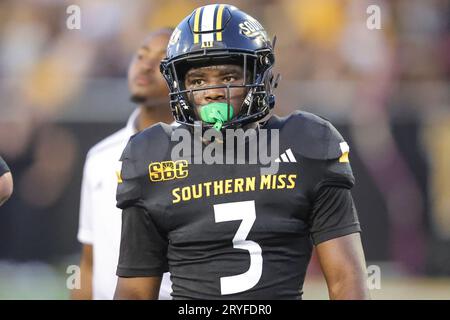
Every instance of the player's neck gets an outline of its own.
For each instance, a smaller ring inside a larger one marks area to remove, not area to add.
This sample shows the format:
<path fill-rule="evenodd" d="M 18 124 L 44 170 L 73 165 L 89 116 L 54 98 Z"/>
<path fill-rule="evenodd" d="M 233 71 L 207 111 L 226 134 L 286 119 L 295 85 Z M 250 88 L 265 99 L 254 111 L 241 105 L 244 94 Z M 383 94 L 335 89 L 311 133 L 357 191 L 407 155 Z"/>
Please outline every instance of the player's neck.
<path fill-rule="evenodd" d="M 173 118 L 169 110 L 169 106 L 154 106 L 140 105 L 139 107 L 140 111 L 137 123 L 136 123 L 138 131 L 141 131 L 151 126 L 156 123 L 161 122 L 169 123 L 173 122 Z"/>

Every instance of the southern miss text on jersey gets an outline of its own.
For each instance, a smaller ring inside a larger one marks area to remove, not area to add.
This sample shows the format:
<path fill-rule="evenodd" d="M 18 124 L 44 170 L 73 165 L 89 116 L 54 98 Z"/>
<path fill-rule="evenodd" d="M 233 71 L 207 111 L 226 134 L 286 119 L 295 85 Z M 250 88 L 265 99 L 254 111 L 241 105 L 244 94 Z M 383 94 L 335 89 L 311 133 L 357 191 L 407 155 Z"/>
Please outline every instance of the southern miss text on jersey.
<path fill-rule="evenodd" d="M 273 117 L 265 124 L 264 129 L 278 128 L 280 136 L 280 154 L 288 150 L 288 154 L 281 155 L 278 172 L 272 175 L 261 175 L 259 165 L 252 164 L 219 165 L 189 164 L 182 160 L 171 161 L 171 135 L 174 129 L 168 125 L 158 124 L 133 137 L 122 154 L 122 172 L 117 194 L 118 207 L 123 208 L 122 242 L 117 275 L 125 277 L 159 276 L 169 269 L 173 283 L 173 298 L 179 299 L 301 299 L 303 283 L 313 244 L 361 231 L 350 191 L 354 181 L 343 138 L 328 121 L 306 112 L 297 112 L 286 118 Z"/>

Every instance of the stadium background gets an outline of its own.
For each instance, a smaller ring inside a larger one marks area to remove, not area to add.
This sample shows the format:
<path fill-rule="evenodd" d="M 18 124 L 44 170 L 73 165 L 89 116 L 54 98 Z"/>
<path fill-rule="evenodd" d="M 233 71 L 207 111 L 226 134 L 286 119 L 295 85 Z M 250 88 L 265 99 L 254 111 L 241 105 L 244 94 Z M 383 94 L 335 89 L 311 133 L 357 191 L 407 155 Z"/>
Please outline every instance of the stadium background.
<path fill-rule="evenodd" d="M 353 192 L 364 232 L 362 236 L 368 265 L 380 266 L 382 288 L 370 291 L 375 299 L 450 299 L 450 1 L 446 0 L 346 0 L 231 0 L 227 2 L 236 5 L 261 21 L 272 36 L 277 34 L 276 67 L 282 78 L 277 94 L 276 114 L 284 115 L 298 108 L 325 116 L 335 124 L 351 145 L 351 160 L 357 182 Z M 10 165 L 15 179 L 15 194 L 0 210 L 0 299 L 68 299 L 66 266 L 78 263 L 80 247 L 76 240 L 82 167 L 86 153 L 90 146 L 124 125 L 134 106 L 129 102 L 125 76 L 131 56 L 144 36 L 154 28 L 175 25 L 196 7 L 212 1 L 156 0 L 113 1 L 2 0 L 0 6 L 0 153 Z M 305 299 L 327 298 L 326 287 L 317 264 L 313 259 L 305 286 Z M 366 27 L 367 7 L 373 3 L 381 8 L 381 30 L 370 30 Z M 81 31 L 66 28 L 67 6 L 75 4 L 81 7 Z"/>

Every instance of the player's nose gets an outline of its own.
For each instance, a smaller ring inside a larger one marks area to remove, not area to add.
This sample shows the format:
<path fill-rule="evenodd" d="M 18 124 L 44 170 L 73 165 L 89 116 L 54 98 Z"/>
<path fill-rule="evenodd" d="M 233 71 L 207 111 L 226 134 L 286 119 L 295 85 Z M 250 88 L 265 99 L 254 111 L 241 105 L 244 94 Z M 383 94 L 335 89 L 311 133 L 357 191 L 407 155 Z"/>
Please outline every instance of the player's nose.
<path fill-rule="evenodd" d="M 206 101 L 208 103 L 227 100 L 226 99 L 226 89 L 224 88 L 210 88 L 212 89 L 207 89 L 205 93 L 204 98 Z"/>

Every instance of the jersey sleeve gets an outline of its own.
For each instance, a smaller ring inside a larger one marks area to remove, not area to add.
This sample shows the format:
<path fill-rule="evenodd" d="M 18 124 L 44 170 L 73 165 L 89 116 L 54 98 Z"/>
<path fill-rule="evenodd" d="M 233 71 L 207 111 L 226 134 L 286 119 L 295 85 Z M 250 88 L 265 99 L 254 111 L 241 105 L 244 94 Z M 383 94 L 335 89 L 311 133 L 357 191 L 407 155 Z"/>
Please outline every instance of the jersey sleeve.
<path fill-rule="evenodd" d="M 160 233 L 151 216 L 143 207 L 131 206 L 123 210 L 122 217 L 122 229 L 119 260 L 117 271 L 117 275 L 121 277 L 135 277 L 162 276 L 164 272 L 168 272 L 167 253 L 168 241 L 166 236 Z"/>
<path fill-rule="evenodd" d="M 93 244 L 93 227 L 92 229 L 93 221 L 93 196 L 91 179 L 92 179 L 90 172 L 89 173 L 90 163 L 89 158 L 87 158 L 84 166 L 82 182 L 80 200 L 79 224 L 77 237 L 79 242 L 86 244 Z"/>
<path fill-rule="evenodd" d="M 357 214 L 353 199 L 350 190 L 354 186 L 355 181 L 349 159 L 349 155 L 350 147 L 339 132 L 329 121 L 325 122 L 324 141 L 324 156 L 318 162 L 319 171 L 317 175 L 318 179 L 316 182 L 313 192 L 314 196 L 312 212 L 310 219 L 311 231 L 312 240 L 315 245 L 328 240 L 361 231 Z"/>
<path fill-rule="evenodd" d="M 320 190 L 315 198 L 309 223 L 311 235 L 314 245 L 316 245 L 322 242 L 361 231 L 356 209 L 351 195 L 350 190 L 337 186 L 323 186 Z"/>
<path fill-rule="evenodd" d="M 311 209 L 307 218 L 312 239 L 315 245 L 328 240 L 361 231 L 355 207 L 350 190 L 355 184 L 355 180 L 350 164 L 349 155 L 350 147 L 339 132 L 328 120 L 306 112 L 297 112 L 289 119 L 284 130 L 285 134 L 296 153 L 303 157 L 306 168 L 303 169 L 305 176 L 304 180 L 306 192 L 311 202 Z"/>
<path fill-rule="evenodd" d="M 134 145 L 133 136 L 129 141 L 121 156 L 122 166 L 121 172 L 117 189 L 117 207 L 122 208 L 122 228 L 119 261 L 116 274 L 121 277 L 161 276 L 164 272 L 168 271 L 167 260 L 167 253 L 168 241 L 166 235 L 161 233 L 153 220 L 151 215 L 145 208 L 141 190 L 140 177 L 144 175 L 142 162 L 141 165 L 137 162 L 140 157 L 138 152 L 142 152 L 142 145 Z"/>
<path fill-rule="evenodd" d="M 5 173 L 10 172 L 10 170 L 8 166 L 5 161 L 4 161 L 2 157 L 0 157 L 0 176 L 4 175 Z"/>

